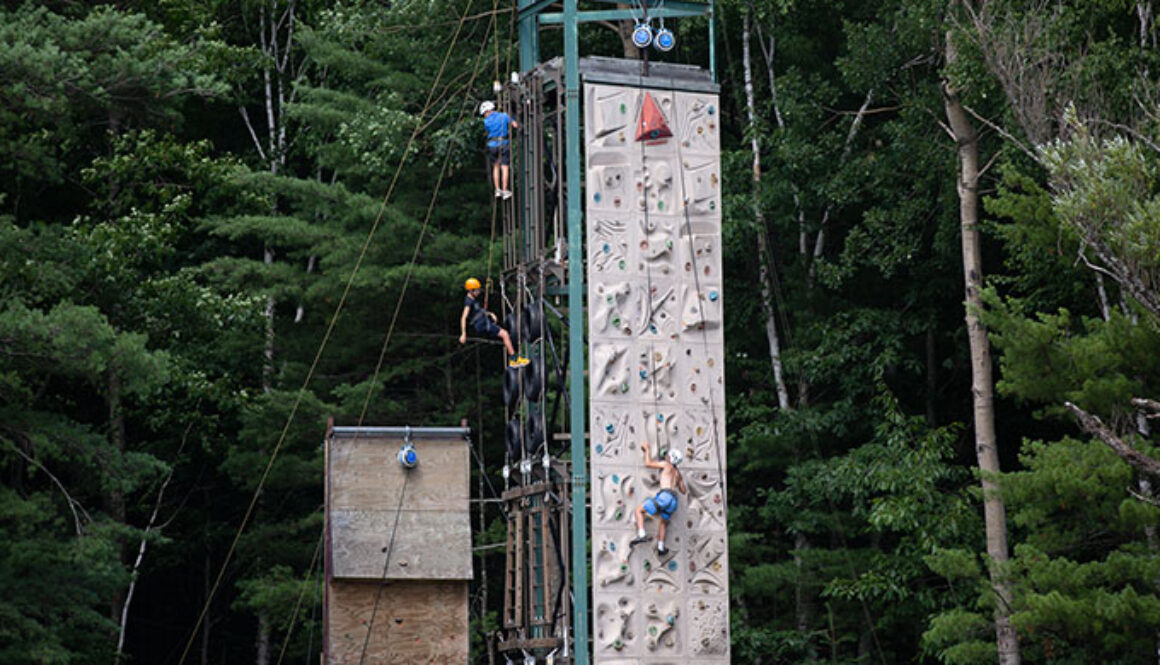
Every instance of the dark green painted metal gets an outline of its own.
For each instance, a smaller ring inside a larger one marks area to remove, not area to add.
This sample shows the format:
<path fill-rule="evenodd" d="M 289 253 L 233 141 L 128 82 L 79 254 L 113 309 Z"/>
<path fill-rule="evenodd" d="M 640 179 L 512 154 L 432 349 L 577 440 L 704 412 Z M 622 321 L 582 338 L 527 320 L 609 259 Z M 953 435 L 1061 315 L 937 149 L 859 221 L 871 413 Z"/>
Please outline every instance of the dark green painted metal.
<path fill-rule="evenodd" d="M 585 507 L 588 481 L 587 464 L 587 448 L 585 442 L 587 400 L 584 382 L 585 356 L 584 330 L 586 322 L 583 287 L 584 283 L 582 246 L 583 238 L 580 173 L 580 93 L 577 0 L 564 0 L 565 114 L 565 129 L 568 262 L 570 434 L 571 438 L 572 480 L 572 564 L 574 664 L 589 665 L 588 641 L 589 619 L 588 600 L 587 511 Z"/>
<path fill-rule="evenodd" d="M 714 83 L 718 82 L 716 66 L 715 29 L 716 22 L 715 17 L 715 0 L 710 0 L 709 21 L 709 66 L 710 74 Z"/>
<path fill-rule="evenodd" d="M 567 243 L 568 353 L 570 408 L 569 420 L 572 469 L 572 530 L 573 650 L 572 657 L 574 665 L 588 665 L 590 661 L 589 647 L 588 516 L 586 508 L 588 487 L 587 448 L 585 440 L 587 409 L 585 384 L 586 352 L 584 333 L 586 322 L 584 303 L 585 284 L 583 248 L 583 227 L 580 162 L 582 144 L 580 130 L 580 88 L 578 26 L 580 22 L 635 19 L 631 10 L 579 11 L 578 0 L 563 0 L 563 13 L 544 13 L 555 0 L 518 0 L 521 71 L 528 72 L 540 63 L 540 25 L 558 24 L 563 26 L 565 77 L 565 150 Z M 681 0 L 645 0 L 650 18 L 707 16 L 709 20 L 709 59 L 712 78 L 716 83 L 715 21 L 713 0 L 706 4 Z M 594 0 L 600 2 L 616 2 L 620 0 Z"/>
<path fill-rule="evenodd" d="M 620 9 L 616 10 L 604 10 L 582 11 L 577 13 L 577 22 L 613 21 L 618 20 L 634 20 L 639 18 L 640 12 L 629 9 Z M 649 11 L 649 18 L 667 18 L 701 16 L 709 14 L 709 6 L 692 3 L 683 3 L 686 4 L 695 5 L 695 8 L 675 8 L 668 5 Z M 540 23 L 544 25 L 556 25 L 564 22 L 564 13 L 545 13 L 540 15 Z"/>

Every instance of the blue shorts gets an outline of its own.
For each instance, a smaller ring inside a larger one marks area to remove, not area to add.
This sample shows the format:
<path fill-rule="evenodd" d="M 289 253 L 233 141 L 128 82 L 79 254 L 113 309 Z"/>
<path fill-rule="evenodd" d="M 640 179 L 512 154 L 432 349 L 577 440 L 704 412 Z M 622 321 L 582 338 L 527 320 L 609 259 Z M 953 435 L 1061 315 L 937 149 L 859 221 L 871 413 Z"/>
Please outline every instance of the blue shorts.
<path fill-rule="evenodd" d="M 646 512 L 651 516 L 655 516 L 659 513 L 661 518 L 668 522 L 677 509 L 679 504 L 677 495 L 671 490 L 667 489 L 661 489 L 655 496 L 645 500 L 643 505 Z"/>
<path fill-rule="evenodd" d="M 487 316 L 479 316 L 476 321 L 472 322 L 470 327 L 473 331 L 482 336 L 490 338 L 494 338 L 498 337 L 500 330 L 499 326 Z"/>
<path fill-rule="evenodd" d="M 500 145 L 488 145 L 489 158 L 492 164 L 497 163 L 506 166 L 510 164 L 511 155 L 509 143 L 505 143 Z"/>

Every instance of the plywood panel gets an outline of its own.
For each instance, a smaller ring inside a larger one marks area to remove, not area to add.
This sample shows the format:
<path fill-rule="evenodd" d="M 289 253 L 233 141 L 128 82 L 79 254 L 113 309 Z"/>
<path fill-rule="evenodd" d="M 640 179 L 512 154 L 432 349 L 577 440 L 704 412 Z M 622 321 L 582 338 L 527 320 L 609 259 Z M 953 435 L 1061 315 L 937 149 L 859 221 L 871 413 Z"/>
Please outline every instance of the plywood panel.
<path fill-rule="evenodd" d="M 405 473 L 410 476 L 404 510 L 466 510 L 469 493 L 469 452 L 464 441 L 415 440 L 414 444 L 420 461 L 416 468 L 406 471 L 395 459 L 402 443 L 401 439 L 371 438 L 334 438 L 330 449 L 331 483 L 330 506 L 332 510 L 354 509 L 359 510 L 394 508 L 398 501 L 399 492 Z"/>
<path fill-rule="evenodd" d="M 716 94 L 586 83 L 585 87 L 587 263 L 592 504 L 593 655 L 597 665 L 633 663 L 728 663 L 728 559 L 726 526 L 723 313 L 724 298 L 721 253 L 721 198 L 718 100 Z M 659 489 L 658 473 L 644 464 L 640 444 L 647 443 L 654 458 L 675 447 L 685 455 L 681 469 L 689 489 L 668 528 L 666 555 L 655 549 L 656 519 L 646 524 L 653 541 L 628 548 L 635 531 L 632 512 Z M 654 104 L 673 136 L 667 139 L 637 141 L 641 110 Z"/>
<path fill-rule="evenodd" d="M 468 588 L 465 582 L 391 582 L 383 586 L 376 612 L 375 603 L 381 586 L 376 582 L 332 581 L 328 589 L 329 615 L 328 633 L 329 637 L 328 665 L 358 665 L 366 647 L 364 663 L 379 665 L 463 665 L 468 662 Z"/>
<path fill-rule="evenodd" d="M 336 510 L 331 512 L 333 577 L 378 579 L 383 576 L 388 547 L 391 555 L 386 575 L 389 579 L 472 579 L 471 530 L 463 527 L 465 516 L 462 512 L 439 511 L 403 511 L 399 513 L 399 528 L 394 530 L 395 514 L 393 510 L 375 511 Z M 394 545 L 390 547 L 392 532 L 396 534 Z"/>
<path fill-rule="evenodd" d="M 389 548 L 391 556 L 386 575 L 387 579 L 472 579 L 469 497 L 469 451 L 463 438 L 446 440 L 417 438 L 413 441 L 419 460 L 417 468 L 405 469 L 395 459 L 404 439 L 380 435 L 332 436 L 328 441 L 328 483 L 329 565 L 333 578 L 381 579 Z"/>

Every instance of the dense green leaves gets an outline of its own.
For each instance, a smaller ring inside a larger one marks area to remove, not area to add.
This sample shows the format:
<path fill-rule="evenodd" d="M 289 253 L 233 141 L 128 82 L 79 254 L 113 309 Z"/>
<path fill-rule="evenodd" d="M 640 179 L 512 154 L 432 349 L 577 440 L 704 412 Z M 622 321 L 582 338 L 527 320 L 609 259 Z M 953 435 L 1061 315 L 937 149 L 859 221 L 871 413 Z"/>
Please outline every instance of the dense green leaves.
<path fill-rule="evenodd" d="M 487 465 L 501 458 L 496 350 L 455 344 L 460 285 L 467 275 L 495 278 L 501 259 L 473 109 L 516 57 L 510 8 L 465 0 L 422 3 L 180 0 L 161 3 L 10 3 L 0 13 L 0 603 L 0 664 L 114 661 L 123 627 L 123 662 L 171 662 L 215 590 L 193 652 L 207 662 L 246 661 L 261 642 L 298 660 L 317 658 L 322 433 L 326 420 L 421 425 L 478 424 Z M 944 1 L 769 0 L 717 4 L 725 222 L 733 649 L 736 662 L 995 663 L 994 617 L 972 444 L 971 375 L 964 327 L 955 147 L 942 128 L 944 79 L 958 86 L 981 135 L 986 323 L 996 352 L 1002 490 L 1010 518 L 1012 613 L 1027 663 L 1150 663 L 1160 625 L 1157 508 L 1146 500 L 1155 484 L 1097 440 L 1082 440 L 1063 403 L 1092 411 L 1139 451 L 1154 455 L 1152 426 L 1130 399 L 1158 397 L 1160 223 L 1153 72 L 1160 69 L 1149 2 L 1046 3 L 1044 11 L 996 0 L 974 15 Z M 702 23 L 676 21 L 682 47 L 666 58 L 707 62 Z M 749 17 L 755 122 L 748 123 L 740 31 Z M 620 42 L 605 26 L 586 26 L 584 49 L 616 56 Z M 496 624 L 494 603 L 474 606 L 476 662 L 487 662 L 482 631 Z M 502 543 L 504 522 L 488 513 L 476 544 Z M 252 501 L 254 507 L 218 590 L 212 586 Z M 496 599 L 501 557 L 481 554 Z M 755 276 L 772 257 L 769 302 Z M 941 61 L 949 37 L 960 53 L 953 68 Z M 755 251 L 762 230 L 772 239 L 771 258 Z M 771 307 L 780 347 L 772 346 L 764 303 Z M 755 185 L 750 137 L 760 152 L 761 178 Z M 770 362 L 774 347 L 785 375 L 778 386 Z"/>

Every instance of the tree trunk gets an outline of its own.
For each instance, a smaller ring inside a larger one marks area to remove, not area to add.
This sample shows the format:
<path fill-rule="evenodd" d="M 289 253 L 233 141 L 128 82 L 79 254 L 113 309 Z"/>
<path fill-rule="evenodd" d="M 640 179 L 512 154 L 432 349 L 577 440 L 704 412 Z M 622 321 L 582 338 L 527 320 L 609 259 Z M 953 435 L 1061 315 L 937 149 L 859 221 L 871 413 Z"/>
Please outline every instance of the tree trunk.
<path fill-rule="evenodd" d="M 267 296 L 264 312 L 265 325 L 263 355 L 262 376 L 262 391 L 268 393 L 272 388 L 274 374 L 275 316 L 277 301 L 273 296 Z M 264 249 L 263 257 L 265 266 L 272 265 L 274 261 L 274 252 L 268 244 Z"/>
<path fill-rule="evenodd" d="M 200 665 L 209 665 L 208 652 L 212 619 L 209 613 L 212 608 L 207 607 L 206 610 L 207 615 L 201 626 L 201 644 Z M 207 603 L 212 590 L 211 570 L 212 566 L 212 559 L 209 544 L 207 541 L 204 553 L 203 580 L 203 596 Z M 206 489 L 207 500 L 209 492 Z"/>
<path fill-rule="evenodd" d="M 106 371 L 107 404 L 109 423 L 109 438 L 114 451 L 108 465 L 108 472 L 114 480 L 105 499 L 106 509 L 113 520 L 119 525 L 127 525 L 127 512 L 124 492 L 119 489 L 124 471 L 124 458 L 126 447 L 126 434 L 122 398 L 123 384 L 119 369 L 114 360 Z M 124 599 L 120 591 L 114 594 L 110 604 L 110 618 L 115 622 L 120 623 Z M 118 563 L 127 564 L 127 551 L 123 539 L 117 538 L 115 542 Z"/>
<path fill-rule="evenodd" d="M 1139 44 L 1141 48 L 1155 47 L 1156 43 L 1155 36 L 1153 29 L 1153 10 L 1151 2 L 1140 1 L 1136 3 L 1136 11 L 1139 25 L 1138 32 L 1138 36 Z"/>
<path fill-rule="evenodd" d="M 925 382 L 926 386 L 926 417 L 929 426 L 935 427 L 937 418 L 936 400 L 937 388 L 937 356 L 935 327 L 933 323 L 926 333 L 925 340 L 926 372 Z"/>
<path fill-rule="evenodd" d="M 806 662 L 815 662 L 817 658 L 816 648 L 812 641 L 807 637 L 810 633 L 814 612 L 814 600 L 811 593 L 805 586 L 803 582 L 807 575 L 804 570 L 804 562 L 800 552 L 810 548 L 810 543 L 806 534 L 798 532 L 795 537 L 793 560 L 797 572 L 794 586 L 795 612 L 795 628 L 806 641 Z"/>
<path fill-rule="evenodd" d="M 774 292 L 772 279 L 776 266 L 760 201 L 761 167 L 750 51 L 750 11 L 747 7 L 743 14 L 743 33 L 742 38 L 744 75 L 747 113 L 750 130 L 751 149 L 753 154 L 752 171 L 752 189 L 754 221 L 758 242 L 759 277 L 761 290 L 761 302 L 772 367 L 778 398 L 779 408 L 784 411 L 789 409 L 789 396 L 784 378 L 780 354 L 780 343 L 776 326 Z"/>
<path fill-rule="evenodd" d="M 270 647 L 270 632 L 269 623 L 264 613 L 260 614 L 258 622 L 258 630 L 256 638 L 256 665 L 269 665 Z"/>
<path fill-rule="evenodd" d="M 1012 593 L 1005 576 L 1009 559 L 1005 507 L 996 480 L 1000 467 L 994 423 L 992 364 L 986 329 L 977 316 L 982 306 L 980 291 L 983 281 L 979 229 L 979 159 L 978 138 L 956 90 L 948 81 L 944 81 L 943 88 L 946 115 L 956 145 L 959 162 L 958 192 L 960 200 L 961 239 L 966 301 L 966 321 L 971 357 L 976 455 L 982 478 L 987 553 L 990 559 L 989 574 L 996 601 L 995 622 L 999 665 L 1018 665 L 1021 661 L 1018 636 L 1010 622 Z M 945 44 L 947 65 L 954 64 L 956 57 L 952 34 L 948 31 Z"/>

